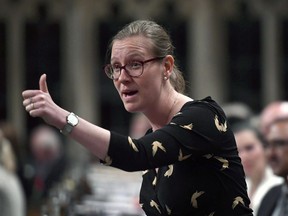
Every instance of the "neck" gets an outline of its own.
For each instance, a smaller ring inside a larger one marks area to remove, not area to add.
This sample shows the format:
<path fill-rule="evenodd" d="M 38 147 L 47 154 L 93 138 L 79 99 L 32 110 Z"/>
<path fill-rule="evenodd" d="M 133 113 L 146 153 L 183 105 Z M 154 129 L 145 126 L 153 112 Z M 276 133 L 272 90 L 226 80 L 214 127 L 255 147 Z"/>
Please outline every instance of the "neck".
<path fill-rule="evenodd" d="M 250 190 L 250 194 L 252 197 L 254 193 L 257 188 L 260 184 L 263 178 L 264 178 L 265 172 L 265 171 L 263 172 L 258 175 L 256 175 L 252 177 L 250 177 L 251 185 Z"/>
<path fill-rule="evenodd" d="M 180 94 L 174 90 L 169 94 L 163 96 L 161 100 L 157 101 L 157 103 L 153 108 L 148 111 L 144 113 L 149 120 L 153 130 L 154 131 L 162 127 L 170 122 L 176 111 L 174 110 L 178 109 L 178 101 Z"/>
<path fill-rule="evenodd" d="M 192 100 L 192 99 L 173 90 L 173 91 L 170 95 L 166 95 L 164 99 L 158 103 L 160 105 L 158 106 L 153 107 L 153 109 L 148 113 L 144 113 L 149 120 L 153 130 L 154 131 L 161 128 L 169 123 L 172 119 L 175 114 L 180 111 L 181 107 L 187 102 Z"/>

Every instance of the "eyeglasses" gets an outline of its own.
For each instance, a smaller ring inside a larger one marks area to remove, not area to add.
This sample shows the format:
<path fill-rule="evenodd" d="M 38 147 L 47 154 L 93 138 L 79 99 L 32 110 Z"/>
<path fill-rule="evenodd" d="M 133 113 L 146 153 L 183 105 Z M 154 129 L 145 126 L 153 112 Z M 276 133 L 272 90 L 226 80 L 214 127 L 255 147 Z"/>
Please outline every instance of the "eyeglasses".
<path fill-rule="evenodd" d="M 272 148 L 281 148 L 285 146 L 288 146 L 288 140 L 279 140 L 281 139 L 277 140 L 265 141 L 265 148 L 271 149 Z"/>
<path fill-rule="evenodd" d="M 143 61 L 139 61 L 135 60 L 128 63 L 122 66 L 119 64 L 108 64 L 104 66 L 104 70 L 106 74 L 109 78 L 113 80 L 117 80 L 120 76 L 122 69 L 124 69 L 127 74 L 132 77 L 138 77 L 142 75 L 143 73 L 144 68 L 144 64 L 149 62 L 163 59 L 165 57 L 156 57 Z"/>

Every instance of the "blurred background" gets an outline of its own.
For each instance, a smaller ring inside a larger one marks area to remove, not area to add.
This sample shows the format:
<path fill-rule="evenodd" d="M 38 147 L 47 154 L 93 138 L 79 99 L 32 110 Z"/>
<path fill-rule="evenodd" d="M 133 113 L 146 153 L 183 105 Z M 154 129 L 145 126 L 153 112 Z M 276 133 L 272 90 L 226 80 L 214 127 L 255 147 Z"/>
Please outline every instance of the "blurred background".
<path fill-rule="evenodd" d="M 211 96 L 222 105 L 240 103 L 247 105 L 253 113 L 259 113 L 266 104 L 278 100 L 287 100 L 288 96 L 288 27 L 288 0 L 148 0 L 0 0 L 0 120 L 12 125 L 18 138 L 18 145 L 23 158 L 29 156 L 29 137 L 32 129 L 43 123 L 40 119 L 30 118 L 23 109 L 21 92 L 25 89 L 38 88 L 38 81 L 41 74 L 46 73 L 49 90 L 56 103 L 65 108 L 105 128 L 125 134 L 129 134 L 132 115 L 126 112 L 112 82 L 104 74 L 102 67 L 106 62 L 105 55 L 106 49 L 111 37 L 127 23 L 136 19 L 152 19 L 161 24 L 168 30 L 176 47 L 175 58 L 187 81 L 187 94 L 195 99 Z M 80 179 L 84 167 L 94 161 L 93 157 L 81 147 L 67 138 L 62 138 L 70 166 L 74 177 Z"/>

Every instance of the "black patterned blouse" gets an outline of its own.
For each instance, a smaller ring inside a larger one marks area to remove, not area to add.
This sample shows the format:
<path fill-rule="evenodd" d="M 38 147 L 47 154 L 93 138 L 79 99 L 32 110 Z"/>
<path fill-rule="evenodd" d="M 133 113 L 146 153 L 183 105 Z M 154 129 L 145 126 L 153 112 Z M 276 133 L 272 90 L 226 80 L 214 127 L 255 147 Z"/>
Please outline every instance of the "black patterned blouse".
<path fill-rule="evenodd" d="M 108 154 L 104 162 L 105 164 L 128 171 L 136 171 L 143 170 L 143 180 L 140 195 L 140 204 L 147 215 L 152 216 L 163 215 L 196 216 L 252 216 L 252 211 L 249 207 L 250 201 L 247 195 L 243 168 L 237 150 L 233 133 L 230 129 L 224 113 L 214 100 L 209 97 L 202 100 L 187 102 L 177 114 L 173 118 L 169 124 L 158 130 L 153 132 L 149 132 L 143 137 L 139 139 L 132 139 L 128 136 L 122 136 L 112 132 Z M 157 172 L 155 168 L 159 168 Z"/>

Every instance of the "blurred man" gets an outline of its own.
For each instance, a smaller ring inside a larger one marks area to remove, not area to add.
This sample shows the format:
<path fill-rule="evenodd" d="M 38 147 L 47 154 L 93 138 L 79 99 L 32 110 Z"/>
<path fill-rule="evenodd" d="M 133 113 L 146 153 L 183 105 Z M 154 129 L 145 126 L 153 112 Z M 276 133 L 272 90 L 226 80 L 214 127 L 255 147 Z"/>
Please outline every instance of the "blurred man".
<path fill-rule="evenodd" d="M 30 135 L 29 144 L 31 156 L 24 166 L 23 177 L 24 175 L 26 193 L 28 201 L 29 207 L 28 205 L 29 210 L 34 209 L 36 206 L 38 209 L 48 196 L 50 191 L 55 184 L 61 180 L 60 178 L 62 177 L 66 167 L 66 161 L 63 150 L 63 145 L 58 133 L 55 129 L 45 125 L 42 125 L 35 128 Z"/>
<path fill-rule="evenodd" d="M 275 174 L 283 178 L 284 183 L 269 190 L 263 199 L 258 212 L 257 216 L 284 216 L 288 215 L 288 182 L 287 178 L 288 172 L 288 118 L 279 118 L 270 123 L 266 134 L 266 148 L 267 158 L 270 165 L 274 173 Z"/>
<path fill-rule="evenodd" d="M 269 126 L 275 119 L 282 118 L 288 118 L 288 101 L 276 101 L 269 104 L 265 107 L 261 113 L 260 117 L 260 121 L 259 128 L 260 126 L 260 131 L 264 137 L 268 132 Z"/>

